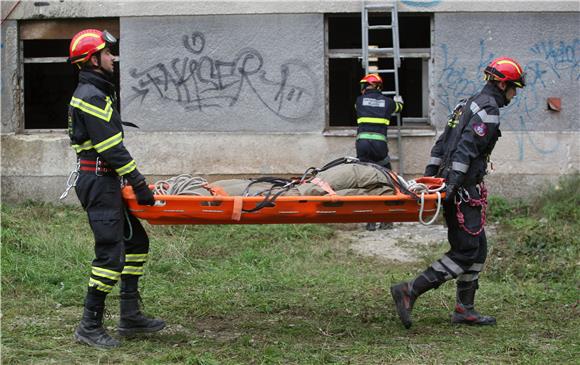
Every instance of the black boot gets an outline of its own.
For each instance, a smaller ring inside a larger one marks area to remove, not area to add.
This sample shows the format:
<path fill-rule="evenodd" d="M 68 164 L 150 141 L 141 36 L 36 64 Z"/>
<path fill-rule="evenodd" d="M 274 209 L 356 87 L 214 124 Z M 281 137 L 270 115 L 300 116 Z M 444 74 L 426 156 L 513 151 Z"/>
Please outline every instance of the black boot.
<path fill-rule="evenodd" d="M 478 280 L 468 282 L 462 281 L 457 281 L 457 297 L 455 309 L 452 315 L 452 323 L 459 324 L 484 325 L 492 325 L 496 324 L 496 319 L 491 316 L 483 316 L 474 309 L 474 303 L 475 293 L 478 288 Z"/>
<path fill-rule="evenodd" d="M 131 336 L 140 333 L 149 333 L 159 331 L 165 327 L 165 321 L 158 319 L 153 319 L 146 317 L 141 313 L 139 304 L 140 296 L 138 289 L 139 276 L 131 275 L 121 275 L 120 307 L 120 320 L 118 328 L 118 334 L 125 336 Z"/>
<path fill-rule="evenodd" d="M 165 321 L 158 319 L 154 319 L 148 318 L 141 313 L 139 306 L 139 301 L 140 297 L 138 292 L 127 293 L 125 292 L 121 292 L 120 309 L 120 320 L 118 328 L 118 333 L 123 336 L 129 336 L 141 333 L 148 333 L 160 331 L 165 327 Z"/>
<path fill-rule="evenodd" d="M 403 282 L 395 285 L 390 288 L 392 297 L 393 297 L 398 315 L 405 328 L 410 328 L 412 324 L 411 313 L 416 299 L 422 294 L 431 289 L 439 287 L 445 280 L 442 274 L 434 270 L 430 267 L 412 281 L 410 282 Z"/>
<path fill-rule="evenodd" d="M 97 348 L 108 349 L 114 348 L 119 346 L 120 342 L 108 335 L 103 326 L 104 302 L 107 294 L 94 293 L 94 289 L 90 288 L 85 301 L 85 306 L 82 319 L 74 334 L 74 338 L 78 342 L 84 343 Z"/>

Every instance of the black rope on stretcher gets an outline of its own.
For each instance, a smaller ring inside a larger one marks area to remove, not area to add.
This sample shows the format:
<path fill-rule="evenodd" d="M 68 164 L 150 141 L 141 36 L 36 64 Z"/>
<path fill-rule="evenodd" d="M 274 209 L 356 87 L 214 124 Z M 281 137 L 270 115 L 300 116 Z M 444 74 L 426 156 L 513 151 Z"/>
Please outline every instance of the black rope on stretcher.
<path fill-rule="evenodd" d="M 254 212 L 266 207 L 274 207 L 276 199 L 281 195 L 297 185 L 311 181 L 318 173 L 343 164 L 351 163 L 374 167 L 384 174 L 388 182 L 391 186 L 404 194 L 414 198 L 417 202 L 421 199 L 417 194 L 411 191 L 405 186 L 401 184 L 397 175 L 389 169 L 377 164 L 365 162 L 361 162 L 358 158 L 350 157 L 341 157 L 328 163 L 321 168 L 309 167 L 304 173 L 301 178 L 297 180 L 293 180 L 274 177 L 264 177 L 253 179 L 243 192 L 243 196 L 248 196 L 250 186 L 257 183 L 266 182 L 273 184 L 270 188 L 255 194 L 256 195 L 266 194 L 263 200 L 251 209 L 242 209 L 243 212 Z M 276 188 L 279 188 L 279 191 L 272 195 L 272 191 Z"/>
<path fill-rule="evenodd" d="M 241 196 L 249 196 L 249 190 L 251 186 L 257 183 L 266 182 L 272 184 L 270 188 L 257 193 L 254 195 L 260 195 L 266 193 L 265 198 L 252 209 L 242 209 L 243 212 L 251 213 L 259 210 L 266 207 L 274 207 L 275 205 L 274 201 L 282 194 L 286 192 L 298 183 L 294 180 L 286 179 L 274 177 L 260 177 L 262 178 L 253 179 L 248 185 Z M 272 195 L 272 191 L 276 188 L 279 188 L 279 191 Z"/>

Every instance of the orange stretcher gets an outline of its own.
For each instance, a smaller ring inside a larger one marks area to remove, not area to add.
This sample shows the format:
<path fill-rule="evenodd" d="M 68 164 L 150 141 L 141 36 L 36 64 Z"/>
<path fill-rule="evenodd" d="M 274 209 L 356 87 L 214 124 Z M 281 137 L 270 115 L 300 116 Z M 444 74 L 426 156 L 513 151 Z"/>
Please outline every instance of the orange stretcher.
<path fill-rule="evenodd" d="M 339 196 L 335 195 L 315 196 L 279 196 L 272 205 L 252 212 L 244 212 L 254 208 L 265 199 L 260 196 L 246 197 L 222 195 L 206 196 L 176 195 L 155 195 L 156 206 L 139 205 L 131 187 L 126 185 L 123 189 L 123 196 L 130 212 L 138 218 L 146 220 L 151 224 L 160 225 L 195 224 L 285 224 L 308 223 L 345 223 L 368 222 L 423 222 L 424 215 L 428 217 L 438 213 L 440 202 L 444 197 L 444 193 L 419 194 L 415 197 L 402 193 L 396 187 L 394 195 L 370 196 Z M 414 180 L 418 183 L 424 184 L 431 190 L 436 190 L 442 187 L 444 180 L 440 178 L 422 177 Z"/>

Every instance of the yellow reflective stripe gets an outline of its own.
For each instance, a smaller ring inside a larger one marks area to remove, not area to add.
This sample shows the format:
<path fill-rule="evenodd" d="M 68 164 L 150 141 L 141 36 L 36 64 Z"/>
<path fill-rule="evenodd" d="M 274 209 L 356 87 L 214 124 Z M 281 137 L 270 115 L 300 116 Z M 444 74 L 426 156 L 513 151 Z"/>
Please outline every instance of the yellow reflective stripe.
<path fill-rule="evenodd" d="M 515 63 L 509 60 L 501 60 L 496 63 L 498 64 L 508 64 L 512 65 L 516 69 L 520 76 L 522 73 L 522 71 L 519 66 Z"/>
<path fill-rule="evenodd" d="M 141 266 L 125 266 L 123 269 L 122 274 L 137 275 L 143 275 L 144 271 L 144 268 Z"/>
<path fill-rule="evenodd" d="M 118 175 L 122 176 L 131 172 L 136 169 L 136 162 L 133 160 L 132 159 L 129 163 L 115 170 L 116 171 Z"/>
<path fill-rule="evenodd" d="M 123 141 L 122 132 L 120 132 L 115 135 L 93 146 L 98 153 L 101 153 L 117 145 Z"/>
<path fill-rule="evenodd" d="M 80 41 L 85 38 L 90 37 L 99 39 L 101 38 L 100 35 L 99 35 L 95 33 L 85 33 L 77 38 L 73 44 L 72 46 L 72 50 L 75 50 L 79 42 Z M 106 42 L 103 42 L 103 46 L 105 43 Z"/>
<path fill-rule="evenodd" d="M 93 147 L 92 142 L 91 140 L 87 140 L 81 144 L 76 144 L 72 145 L 73 149 L 78 153 L 82 151 L 92 149 Z"/>
<path fill-rule="evenodd" d="M 90 278 L 88 286 L 90 287 L 94 287 L 98 290 L 108 293 L 112 292 L 113 286 L 105 284 L 95 279 L 91 278 Z"/>
<path fill-rule="evenodd" d="M 395 113 L 397 113 L 401 111 L 402 111 L 403 107 L 403 104 L 399 103 L 396 103 Z"/>
<path fill-rule="evenodd" d="M 125 262 L 146 262 L 148 257 L 148 254 L 126 254 L 125 257 Z"/>
<path fill-rule="evenodd" d="M 102 268 L 96 267 L 92 267 L 92 273 L 93 275 L 102 277 L 117 281 L 119 278 L 121 274 L 122 273 Z"/>
<path fill-rule="evenodd" d="M 357 123 L 366 123 L 383 124 L 388 125 L 390 124 L 390 120 L 385 118 L 364 117 L 359 117 L 357 120 Z"/>
<path fill-rule="evenodd" d="M 73 96 L 71 100 L 70 105 L 79 109 L 89 114 L 109 122 L 111 118 L 113 110 L 111 101 L 109 97 L 105 97 L 106 103 L 105 109 L 102 109 Z"/>
<path fill-rule="evenodd" d="M 357 141 L 358 139 L 362 139 L 377 140 L 387 142 L 387 137 L 383 134 L 371 132 L 362 132 L 357 135 Z"/>

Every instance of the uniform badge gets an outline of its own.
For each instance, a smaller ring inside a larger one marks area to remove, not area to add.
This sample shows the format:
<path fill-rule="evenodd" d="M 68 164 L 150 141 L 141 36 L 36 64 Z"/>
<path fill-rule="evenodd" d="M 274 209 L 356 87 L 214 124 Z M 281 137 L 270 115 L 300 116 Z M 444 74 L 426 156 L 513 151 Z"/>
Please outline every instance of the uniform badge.
<path fill-rule="evenodd" d="M 483 137 L 487 134 L 488 130 L 488 128 L 486 124 L 482 122 L 480 123 L 475 123 L 473 126 L 473 130 L 478 136 Z"/>

